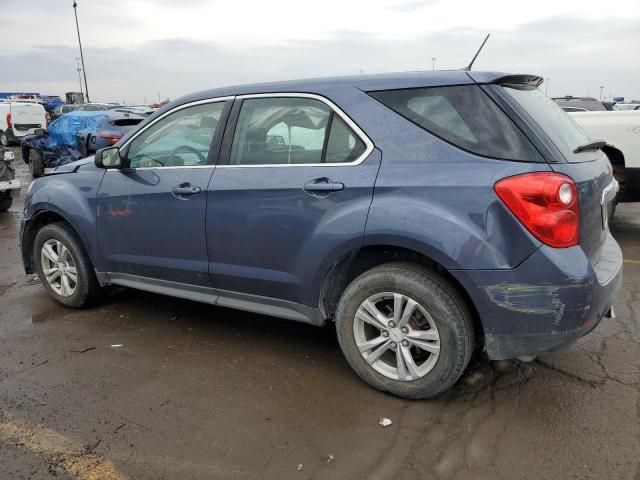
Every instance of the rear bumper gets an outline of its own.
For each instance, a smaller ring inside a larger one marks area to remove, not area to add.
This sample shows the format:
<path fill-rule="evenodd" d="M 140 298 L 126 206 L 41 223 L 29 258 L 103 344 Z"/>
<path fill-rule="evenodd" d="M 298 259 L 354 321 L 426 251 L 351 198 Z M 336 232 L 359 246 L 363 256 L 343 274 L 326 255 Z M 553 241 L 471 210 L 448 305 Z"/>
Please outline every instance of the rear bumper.
<path fill-rule="evenodd" d="M 21 190 L 21 185 L 19 181 L 15 179 L 11 180 L 0 181 L 0 195 L 5 193 L 13 198 L 18 198 Z"/>
<path fill-rule="evenodd" d="M 36 127 L 30 128 L 24 130 L 20 130 L 12 128 L 8 128 L 5 132 L 9 141 L 13 142 L 17 142 L 26 136 L 34 134 L 35 130 L 42 127 Z"/>
<path fill-rule="evenodd" d="M 564 349 L 592 330 L 610 310 L 621 287 L 622 279 L 622 254 L 616 240 L 609 233 L 598 262 L 592 265 L 580 247 L 557 249 L 543 246 L 516 269 L 507 271 L 451 271 L 467 290 L 480 316 L 484 331 L 486 353 L 492 359 L 503 359 L 547 353 Z"/>

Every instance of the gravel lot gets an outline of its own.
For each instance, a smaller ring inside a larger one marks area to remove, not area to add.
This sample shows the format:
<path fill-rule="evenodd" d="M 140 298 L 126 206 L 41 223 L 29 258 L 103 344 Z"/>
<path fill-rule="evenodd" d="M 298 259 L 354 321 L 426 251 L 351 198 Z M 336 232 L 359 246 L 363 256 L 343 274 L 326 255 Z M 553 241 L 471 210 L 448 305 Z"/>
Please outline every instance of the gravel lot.
<path fill-rule="evenodd" d="M 374 391 L 359 380 L 343 360 L 333 331 L 132 290 L 117 290 L 97 309 L 81 311 L 65 309 L 50 299 L 36 278 L 24 276 L 17 245 L 21 200 L 6 214 L 0 214 L 0 478 L 163 479 L 388 479 L 640 479 L 640 204 L 620 205 L 611 229 L 624 250 L 625 285 L 615 305 L 617 319 L 605 319 L 597 329 L 568 352 L 539 358 L 534 363 L 504 362 L 490 364 L 475 360 L 460 384 L 446 396 L 433 401 L 405 401 Z M 19 157 L 16 161 L 25 194 L 30 177 Z M 386 428 L 379 425 L 381 416 L 393 422 Z"/>

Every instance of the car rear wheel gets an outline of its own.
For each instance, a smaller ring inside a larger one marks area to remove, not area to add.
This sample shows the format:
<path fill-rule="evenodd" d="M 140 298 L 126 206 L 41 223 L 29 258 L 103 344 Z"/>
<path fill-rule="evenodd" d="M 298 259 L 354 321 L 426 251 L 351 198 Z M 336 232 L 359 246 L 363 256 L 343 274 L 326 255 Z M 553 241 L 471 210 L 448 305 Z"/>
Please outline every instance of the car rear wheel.
<path fill-rule="evenodd" d="M 43 161 L 42 152 L 37 149 L 32 148 L 28 150 L 28 163 L 30 174 L 35 178 L 42 176 L 44 173 L 44 165 Z"/>
<path fill-rule="evenodd" d="M 33 259 L 36 271 L 41 282 L 52 297 L 63 305 L 76 308 L 84 308 L 92 305 L 99 299 L 101 288 L 96 278 L 94 270 L 90 260 L 83 247 L 74 234 L 65 224 L 55 223 L 44 226 L 37 234 L 34 245 Z"/>
<path fill-rule="evenodd" d="M 375 388 L 406 398 L 430 398 L 443 392 L 455 384 L 468 364 L 473 348 L 473 327 L 470 313 L 462 297 L 445 278 L 421 266 L 403 263 L 389 263 L 374 268 L 357 277 L 346 289 L 341 298 L 336 311 L 336 331 L 341 348 L 350 365 L 362 379 Z"/>
<path fill-rule="evenodd" d="M 9 145 L 9 141 L 7 136 L 5 132 L 4 131 L 0 131 L 0 146 L 5 147 L 6 147 Z"/>

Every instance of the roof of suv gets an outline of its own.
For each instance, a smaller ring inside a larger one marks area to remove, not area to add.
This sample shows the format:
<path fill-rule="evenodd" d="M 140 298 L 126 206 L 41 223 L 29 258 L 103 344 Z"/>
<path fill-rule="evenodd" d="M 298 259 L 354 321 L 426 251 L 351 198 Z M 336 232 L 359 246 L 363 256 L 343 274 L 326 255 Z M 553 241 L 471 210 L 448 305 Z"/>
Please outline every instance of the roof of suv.
<path fill-rule="evenodd" d="M 424 71 L 391 73 L 367 75 L 341 76 L 252 84 L 225 87 L 193 93 L 168 104 L 171 107 L 176 105 L 209 98 L 237 95 L 282 92 L 324 93 L 329 92 L 333 87 L 349 85 L 364 91 L 413 88 L 450 85 L 461 85 L 475 83 L 491 83 L 504 79 L 518 77 L 519 82 L 527 81 L 533 83 L 540 82 L 542 78 L 532 75 L 517 75 L 500 72 L 489 72 L 454 70 L 441 70 L 437 71 Z"/>

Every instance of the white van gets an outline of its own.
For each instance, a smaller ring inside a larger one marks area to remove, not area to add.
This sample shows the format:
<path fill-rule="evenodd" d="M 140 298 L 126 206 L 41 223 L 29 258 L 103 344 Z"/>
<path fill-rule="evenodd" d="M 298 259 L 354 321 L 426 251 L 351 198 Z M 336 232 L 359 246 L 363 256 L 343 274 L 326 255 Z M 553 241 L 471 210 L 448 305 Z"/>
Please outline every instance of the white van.
<path fill-rule="evenodd" d="M 0 102 L 0 145 L 5 146 L 13 142 L 17 143 L 21 141 L 22 137 L 34 133 L 35 129 L 40 128 L 47 129 L 47 115 L 43 106 L 37 103 L 25 102 Z"/>

